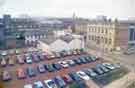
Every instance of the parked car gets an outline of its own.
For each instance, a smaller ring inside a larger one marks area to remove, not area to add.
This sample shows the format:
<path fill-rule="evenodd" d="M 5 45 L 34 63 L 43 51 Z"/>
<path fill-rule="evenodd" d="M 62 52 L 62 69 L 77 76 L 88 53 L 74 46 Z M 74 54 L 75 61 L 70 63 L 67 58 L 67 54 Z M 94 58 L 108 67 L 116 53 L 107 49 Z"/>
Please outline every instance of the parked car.
<path fill-rule="evenodd" d="M 24 70 L 20 68 L 18 69 L 17 70 L 17 76 L 19 79 L 23 79 L 26 78 L 26 74 Z"/>
<path fill-rule="evenodd" d="M 96 57 L 92 56 L 90 56 L 92 61 L 96 61 L 98 59 Z"/>
<path fill-rule="evenodd" d="M 98 64 L 97 66 L 102 69 L 105 73 L 110 71 L 109 70 L 109 69 L 101 64 Z"/>
<path fill-rule="evenodd" d="M 111 70 L 114 70 L 115 68 L 116 67 L 111 64 L 106 62 L 107 63 L 103 63 L 101 64 Z"/>
<path fill-rule="evenodd" d="M 90 78 L 86 73 L 82 71 L 77 71 L 79 72 L 76 72 L 79 77 L 85 80 L 90 80 Z"/>
<path fill-rule="evenodd" d="M 53 80 L 49 79 L 50 80 L 44 80 L 45 85 L 46 83 L 47 88 L 58 88 L 56 84 Z"/>
<path fill-rule="evenodd" d="M 67 63 L 71 66 L 75 66 L 76 65 L 74 61 L 72 60 L 66 60 Z"/>
<path fill-rule="evenodd" d="M 61 56 L 59 52 L 55 52 L 54 54 L 56 58 L 60 58 Z"/>
<path fill-rule="evenodd" d="M 27 73 L 29 77 L 31 77 L 36 76 L 36 72 L 34 68 L 30 67 L 27 68 Z"/>
<path fill-rule="evenodd" d="M 7 71 L 3 71 L 2 74 L 2 80 L 4 81 L 8 81 L 12 79 L 11 76 L 11 74 Z"/>
<path fill-rule="evenodd" d="M 24 57 L 20 55 L 18 55 L 17 58 L 17 62 L 20 64 L 24 64 Z"/>
<path fill-rule="evenodd" d="M 87 63 L 87 60 L 83 57 L 81 57 L 77 59 L 80 59 L 81 62 L 85 64 Z"/>
<path fill-rule="evenodd" d="M 47 69 L 45 70 L 48 70 L 50 72 L 54 72 L 55 70 L 55 69 L 52 64 L 48 64 L 43 66 Z"/>
<path fill-rule="evenodd" d="M 85 73 L 91 77 L 96 77 L 98 74 L 91 69 L 86 69 L 82 71 L 86 72 Z"/>
<path fill-rule="evenodd" d="M 40 73 L 44 73 L 46 70 L 43 64 L 39 64 L 37 67 L 37 68 Z"/>
<path fill-rule="evenodd" d="M 58 70 L 62 69 L 62 66 L 61 65 L 57 63 L 54 63 L 52 64 L 54 68 Z"/>
<path fill-rule="evenodd" d="M 83 64 L 80 59 L 76 58 L 78 59 L 74 59 L 74 62 L 79 65 Z"/>
<path fill-rule="evenodd" d="M 68 75 L 64 75 L 63 77 L 62 75 L 63 80 L 67 83 L 69 83 L 73 82 L 72 78 Z"/>
<path fill-rule="evenodd" d="M 92 60 L 89 56 L 85 56 L 87 57 L 84 57 L 87 62 L 92 62 Z"/>
<path fill-rule="evenodd" d="M 32 57 L 34 62 L 39 62 L 40 60 L 38 56 L 36 55 L 32 55 Z"/>
<path fill-rule="evenodd" d="M 33 88 L 32 85 L 33 84 L 28 84 L 24 85 L 24 88 Z"/>
<path fill-rule="evenodd" d="M 99 67 L 96 67 L 92 69 L 98 74 L 99 75 L 100 75 L 104 74 L 103 70 Z"/>
<path fill-rule="evenodd" d="M 7 60 L 3 59 L 1 61 L 1 66 L 4 67 L 7 65 L 6 61 Z"/>
<path fill-rule="evenodd" d="M 75 50 L 73 50 L 72 53 L 73 55 L 77 55 L 77 51 Z"/>
<path fill-rule="evenodd" d="M 66 83 L 64 81 L 60 76 L 56 76 L 54 79 L 59 88 L 65 88 L 66 87 Z"/>
<path fill-rule="evenodd" d="M 26 56 L 25 61 L 26 59 L 26 63 L 31 64 L 32 64 L 32 57 L 30 56 Z"/>
<path fill-rule="evenodd" d="M 82 77 L 81 79 L 75 72 L 71 72 L 70 74 L 69 72 L 69 75 L 73 80 L 77 82 L 82 81 Z"/>
<path fill-rule="evenodd" d="M 42 82 L 41 81 L 38 81 L 34 82 L 34 86 L 33 84 L 34 88 L 45 88 Z"/>
<path fill-rule="evenodd" d="M 68 68 L 69 66 L 67 62 L 65 61 L 59 61 L 58 64 L 59 64 L 64 68 Z"/>
<path fill-rule="evenodd" d="M 14 65 L 14 61 L 13 58 L 11 58 L 8 60 L 8 64 L 11 66 Z"/>

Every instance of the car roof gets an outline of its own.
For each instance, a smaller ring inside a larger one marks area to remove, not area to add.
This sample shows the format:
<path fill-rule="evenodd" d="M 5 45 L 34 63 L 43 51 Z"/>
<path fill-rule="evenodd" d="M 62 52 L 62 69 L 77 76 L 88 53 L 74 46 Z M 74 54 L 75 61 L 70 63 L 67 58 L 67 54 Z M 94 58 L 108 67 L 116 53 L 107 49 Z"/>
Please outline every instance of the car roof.
<path fill-rule="evenodd" d="M 24 84 L 24 88 L 32 88 L 32 85 L 30 84 L 26 84 L 25 86 Z"/>
<path fill-rule="evenodd" d="M 36 85 L 43 86 L 43 85 L 41 81 L 37 81 L 33 83 Z"/>

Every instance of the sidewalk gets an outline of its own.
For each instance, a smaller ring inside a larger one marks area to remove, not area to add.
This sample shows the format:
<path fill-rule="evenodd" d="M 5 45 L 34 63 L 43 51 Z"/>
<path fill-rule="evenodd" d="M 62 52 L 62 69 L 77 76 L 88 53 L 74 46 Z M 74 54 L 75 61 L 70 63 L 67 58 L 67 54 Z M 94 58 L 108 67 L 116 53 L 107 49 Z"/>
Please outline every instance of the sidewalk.
<path fill-rule="evenodd" d="M 129 73 L 123 77 L 119 79 L 104 87 L 105 88 L 126 88 L 126 87 L 128 84 L 129 83 L 134 80 L 135 80 L 135 73 L 131 72 Z"/>

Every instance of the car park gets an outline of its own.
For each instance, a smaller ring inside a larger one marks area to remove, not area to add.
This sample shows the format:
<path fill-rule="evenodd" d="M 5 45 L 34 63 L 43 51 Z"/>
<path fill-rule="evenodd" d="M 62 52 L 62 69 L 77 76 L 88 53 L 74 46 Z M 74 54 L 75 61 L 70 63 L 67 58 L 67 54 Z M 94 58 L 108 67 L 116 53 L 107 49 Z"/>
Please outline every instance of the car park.
<path fill-rule="evenodd" d="M 79 77 L 76 73 L 77 72 L 73 72 L 69 73 L 69 75 L 73 80 L 77 82 L 82 81 L 82 78 Z"/>
<path fill-rule="evenodd" d="M 63 80 L 67 83 L 69 83 L 73 82 L 72 78 L 68 75 L 64 75 L 62 76 Z"/>
<path fill-rule="evenodd" d="M 4 67 L 7 65 L 6 61 L 7 60 L 3 59 L 1 61 L 1 66 Z"/>
<path fill-rule="evenodd" d="M 24 88 L 33 88 L 32 85 L 33 84 L 28 84 L 24 85 Z"/>
<path fill-rule="evenodd" d="M 23 57 L 25 56 L 17 55 L 17 62 L 20 64 L 24 64 L 24 58 Z"/>
<path fill-rule="evenodd" d="M 33 84 L 34 88 L 45 88 L 42 82 L 41 81 L 38 81 L 34 82 L 34 86 Z"/>
<path fill-rule="evenodd" d="M 30 67 L 27 68 L 27 73 L 29 77 L 31 77 L 36 76 L 36 72 L 34 68 Z"/>
<path fill-rule="evenodd" d="M 2 74 L 2 80 L 4 81 L 8 81 L 12 79 L 11 76 L 11 74 L 7 71 L 3 71 Z"/>
<path fill-rule="evenodd" d="M 82 71 L 79 71 L 75 73 L 81 78 L 85 80 L 90 80 L 90 78 L 86 73 Z"/>
<path fill-rule="evenodd" d="M 92 77 L 96 77 L 98 74 L 97 73 L 92 70 L 94 69 L 84 69 L 86 70 L 82 70 L 89 76 Z"/>
<path fill-rule="evenodd" d="M 67 63 L 71 66 L 75 66 L 76 65 L 74 61 L 72 60 L 66 60 Z"/>
<path fill-rule="evenodd" d="M 59 88 L 65 88 L 66 87 L 66 83 L 64 81 L 60 76 L 56 76 L 54 79 Z"/>
<path fill-rule="evenodd" d="M 39 64 L 37 67 L 37 68 L 40 73 L 44 73 L 46 70 L 43 64 Z"/>
<path fill-rule="evenodd" d="M 58 88 L 54 80 L 48 79 L 50 80 L 44 80 L 45 85 L 46 83 L 47 88 Z"/>
<path fill-rule="evenodd" d="M 59 61 L 58 64 L 59 64 L 64 68 L 68 68 L 69 66 L 69 64 L 65 61 Z"/>
<path fill-rule="evenodd" d="M 52 64 L 55 69 L 58 70 L 62 69 L 62 66 L 61 65 L 57 63 L 54 63 Z"/>
<path fill-rule="evenodd" d="M 18 69 L 17 70 L 17 75 L 18 79 L 22 79 L 26 78 L 26 74 L 24 70 L 20 68 Z"/>
<path fill-rule="evenodd" d="M 55 69 L 52 64 L 48 64 L 44 65 L 45 69 L 50 72 L 54 72 L 55 70 Z"/>

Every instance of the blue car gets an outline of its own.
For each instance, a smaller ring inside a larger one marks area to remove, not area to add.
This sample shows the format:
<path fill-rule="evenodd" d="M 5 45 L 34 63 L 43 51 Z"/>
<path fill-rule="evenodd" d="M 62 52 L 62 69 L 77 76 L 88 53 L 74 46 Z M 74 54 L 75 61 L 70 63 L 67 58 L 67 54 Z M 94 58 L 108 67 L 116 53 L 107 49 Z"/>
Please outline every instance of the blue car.
<path fill-rule="evenodd" d="M 74 72 L 70 73 L 69 74 L 69 75 L 73 80 L 77 82 L 82 81 L 82 79 Z"/>
<path fill-rule="evenodd" d="M 66 83 L 64 81 L 60 76 L 56 76 L 54 79 L 56 83 L 59 87 L 60 88 L 65 88 L 66 87 Z"/>
<path fill-rule="evenodd" d="M 44 65 L 45 69 L 50 72 L 54 72 L 55 70 L 55 69 L 52 64 L 46 64 L 48 65 Z"/>
<path fill-rule="evenodd" d="M 62 66 L 59 64 L 55 63 L 53 64 L 52 64 L 55 69 L 58 70 L 62 69 Z"/>
<path fill-rule="evenodd" d="M 29 77 L 33 77 L 36 76 L 36 72 L 34 68 L 30 67 L 27 68 L 27 73 Z"/>

